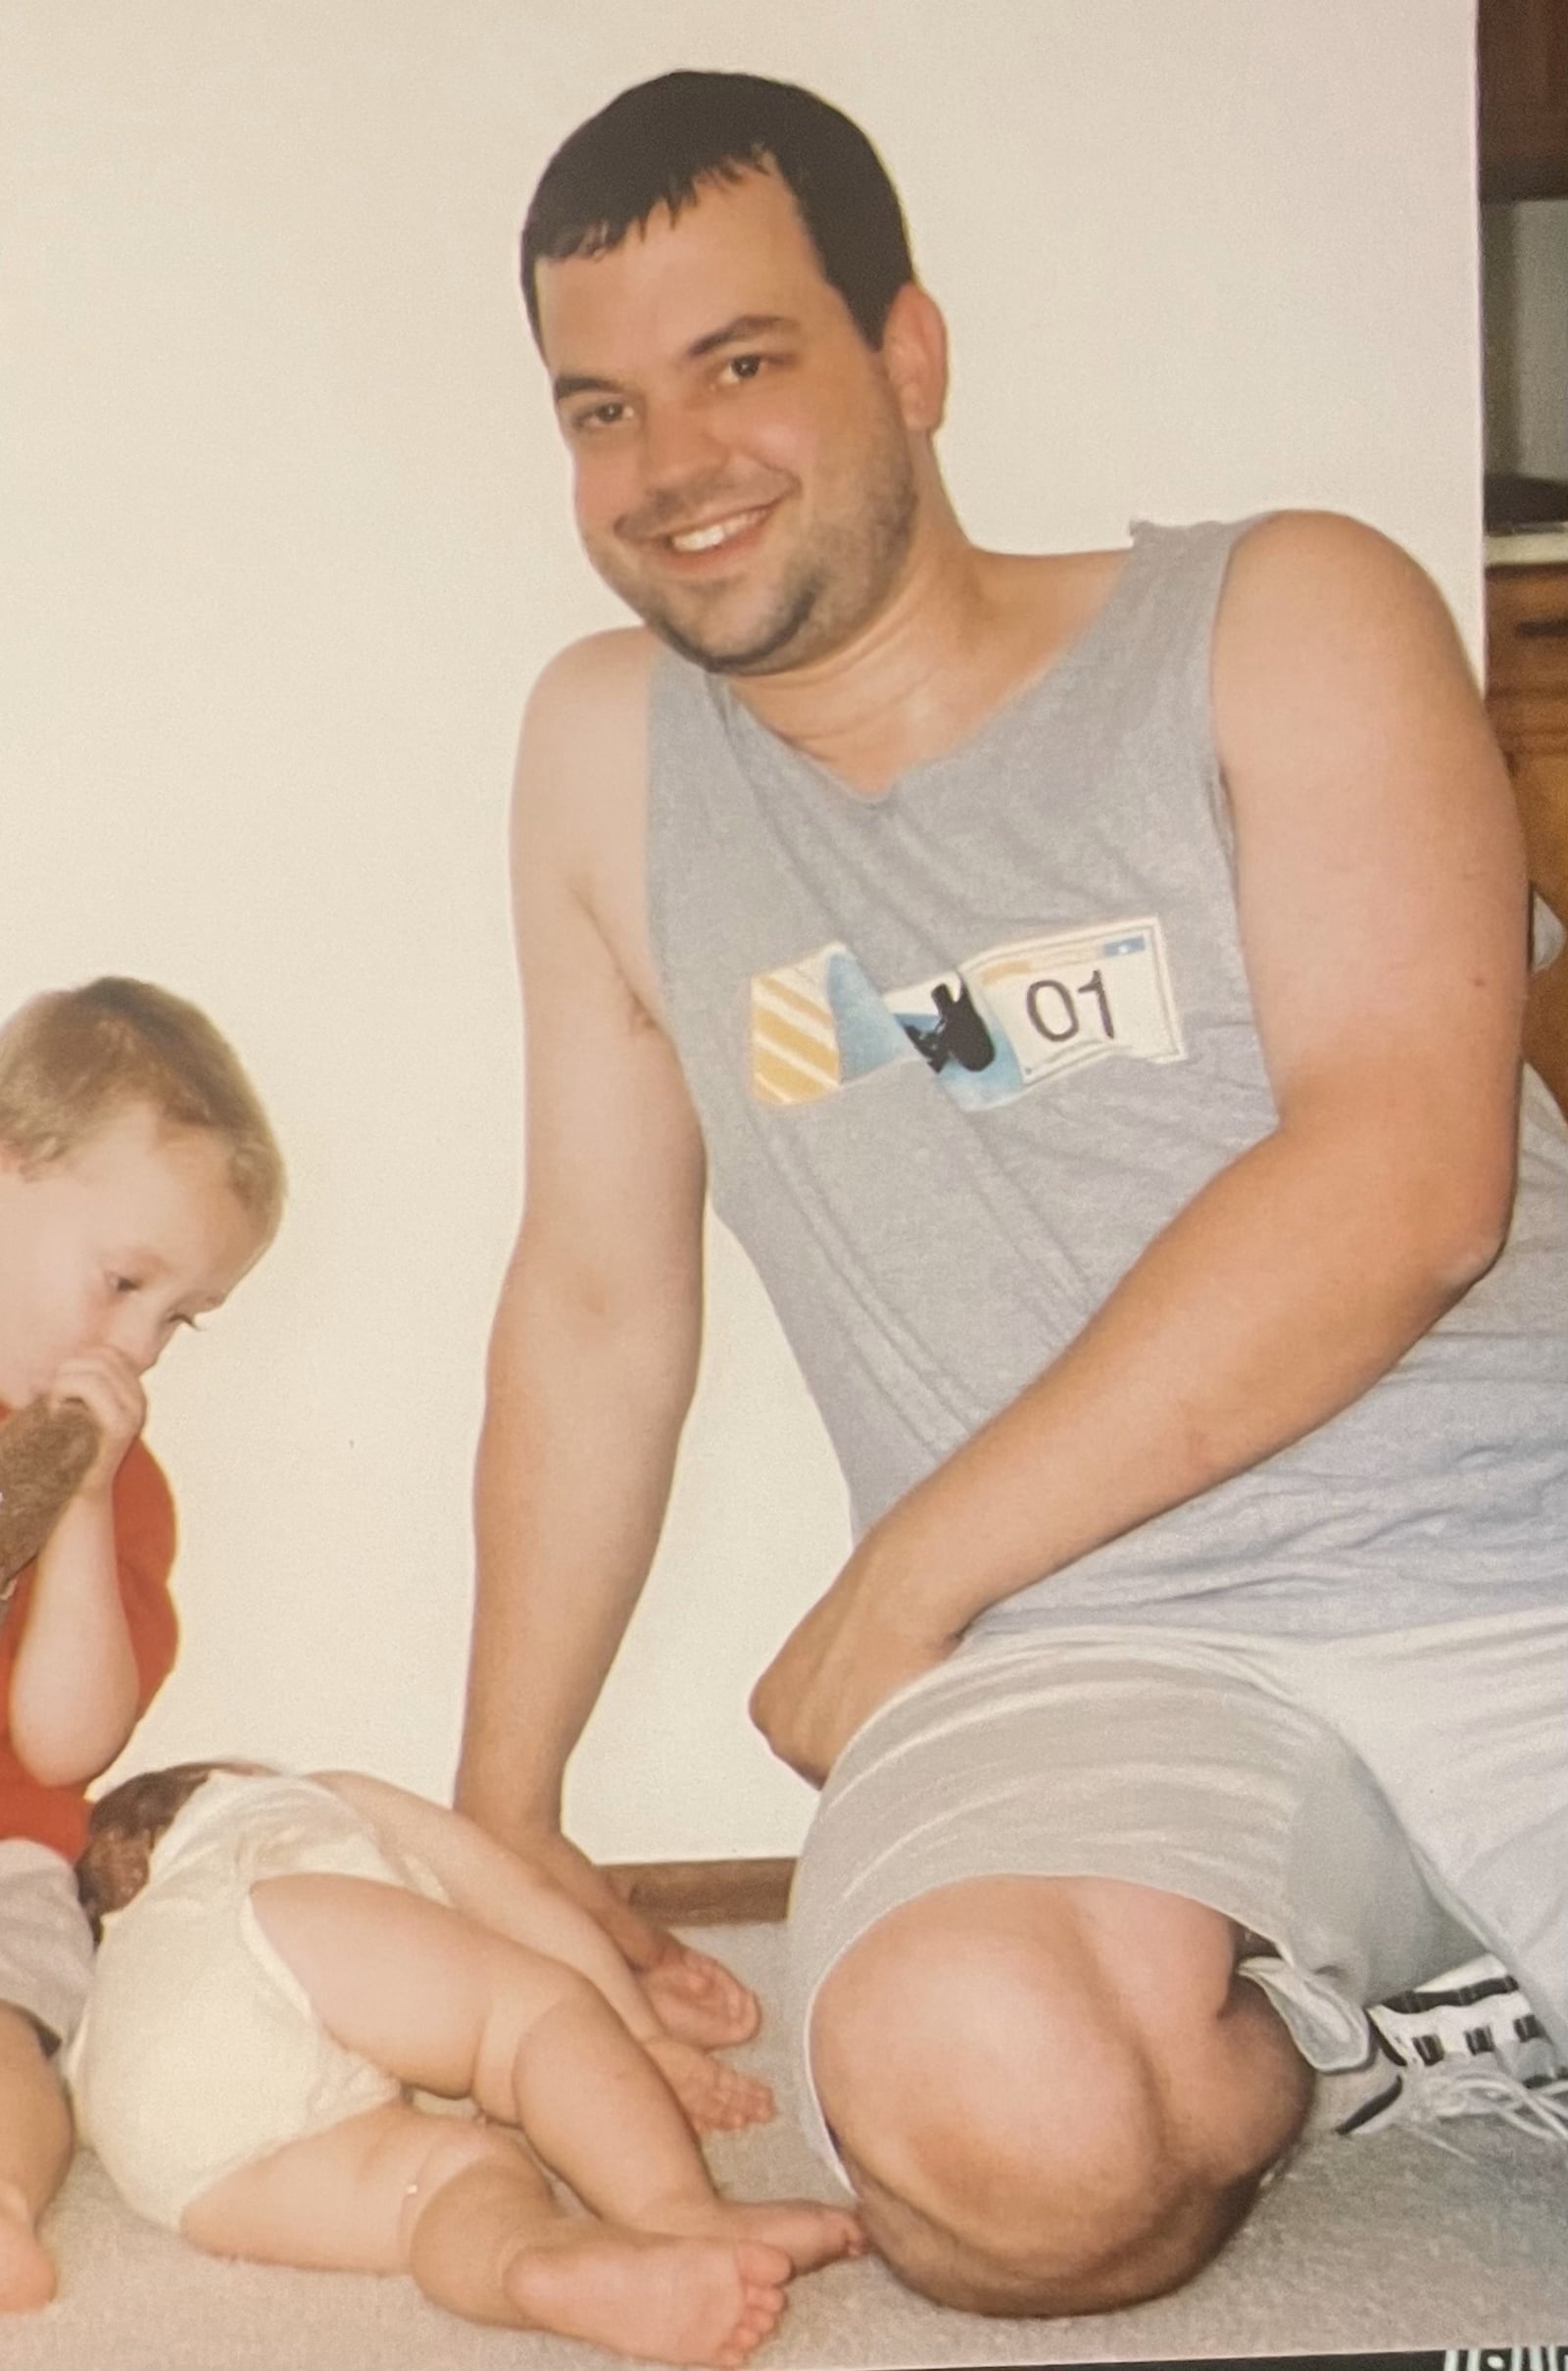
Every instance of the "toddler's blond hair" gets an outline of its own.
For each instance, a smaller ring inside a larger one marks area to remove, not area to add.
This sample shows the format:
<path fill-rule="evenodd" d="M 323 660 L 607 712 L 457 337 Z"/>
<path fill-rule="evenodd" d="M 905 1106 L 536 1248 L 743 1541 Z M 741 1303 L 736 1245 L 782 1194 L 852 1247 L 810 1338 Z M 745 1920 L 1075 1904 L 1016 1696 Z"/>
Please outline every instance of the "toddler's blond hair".
<path fill-rule="evenodd" d="M 158 986 L 129 978 L 104 977 L 81 987 L 38 994 L 0 1026 L 0 1144 L 29 1172 L 71 1156 L 100 1127 L 134 1106 L 146 1106 L 168 1129 L 206 1130 L 220 1138 L 227 1153 L 230 1187 L 241 1206 L 270 1237 L 281 1214 L 285 1186 L 284 1162 L 262 1106 L 231 1047 L 198 1007 Z"/>

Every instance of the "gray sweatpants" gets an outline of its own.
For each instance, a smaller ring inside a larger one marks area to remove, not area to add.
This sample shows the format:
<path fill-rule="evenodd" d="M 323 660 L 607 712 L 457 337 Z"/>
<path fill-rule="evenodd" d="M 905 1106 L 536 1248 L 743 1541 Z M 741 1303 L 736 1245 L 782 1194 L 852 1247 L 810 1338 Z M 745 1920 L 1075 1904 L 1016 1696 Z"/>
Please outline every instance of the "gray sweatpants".
<path fill-rule="evenodd" d="M 1133 1626 L 1071 1627 L 974 1643 L 880 1707 L 835 1765 L 802 1853 L 791 1904 L 791 2013 L 808 2133 L 829 2165 L 840 2170 L 809 2075 L 809 2014 L 834 1963 L 888 1911 L 939 1888 L 998 1875 L 1108 1876 L 1202 1902 L 1264 1941 L 1241 1965 L 1278 2006 L 1305 2059 L 1324 2072 L 1359 2064 L 1371 2046 L 1364 2006 L 1438 1974 L 1485 1945 L 1509 1964 L 1561 2048 L 1568 2052 L 1568 1613 L 1531 1612 L 1325 1641 Z"/>

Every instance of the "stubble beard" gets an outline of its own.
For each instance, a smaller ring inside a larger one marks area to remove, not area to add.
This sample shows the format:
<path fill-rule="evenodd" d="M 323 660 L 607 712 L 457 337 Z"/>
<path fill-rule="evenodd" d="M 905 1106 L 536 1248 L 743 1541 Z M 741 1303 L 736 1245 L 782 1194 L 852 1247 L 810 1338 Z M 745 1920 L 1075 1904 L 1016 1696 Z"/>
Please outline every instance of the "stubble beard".
<path fill-rule="evenodd" d="M 621 568 L 607 551 L 590 554 L 601 575 L 675 654 L 710 673 L 733 676 L 761 675 L 806 666 L 844 646 L 878 613 L 896 584 L 913 536 L 918 501 L 914 469 L 902 438 L 881 448 L 874 476 L 858 491 L 844 517 L 823 525 L 789 566 L 764 614 L 730 641 L 704 631 L 701 617 Z"/>

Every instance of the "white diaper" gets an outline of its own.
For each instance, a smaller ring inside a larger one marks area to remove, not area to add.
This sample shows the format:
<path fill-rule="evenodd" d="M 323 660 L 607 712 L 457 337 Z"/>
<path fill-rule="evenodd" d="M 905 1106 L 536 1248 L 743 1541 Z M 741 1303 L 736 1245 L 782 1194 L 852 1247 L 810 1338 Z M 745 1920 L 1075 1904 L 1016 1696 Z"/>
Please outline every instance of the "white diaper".
<path fill-rule="evenodd" d="M 81 2138 L 94 2149 L 126 2201 L 150 2219 L 177 2230 L 185 2205 L 235 2169 L 295 2141 L 402 2096 L 399 2082 L 325 2033 L 298 1980 L 264 1935 L 249 1891 L 262 1878 L 310 1872 L 363 1877 L 444 1898 L 426 1870 L 390 1856 L 366 1819 L 331 1789 L 300 1777 L 220 1773 L 207 1779 L 157 1844 L 148 1884 L 128 1905 L 107 1918 L 88 2007 L 64 2061 Z"/>

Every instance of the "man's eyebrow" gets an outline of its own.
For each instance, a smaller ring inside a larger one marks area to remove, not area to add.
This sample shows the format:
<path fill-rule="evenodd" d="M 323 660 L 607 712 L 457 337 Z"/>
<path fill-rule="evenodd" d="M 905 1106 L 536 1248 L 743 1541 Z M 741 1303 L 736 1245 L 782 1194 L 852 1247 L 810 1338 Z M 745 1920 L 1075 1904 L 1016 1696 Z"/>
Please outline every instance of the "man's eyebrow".
<path fill-rule="evenodd" d="M 553 400 L 557 405 L 582 394 L 619 394 L 621 390 L 614 381 L 590 374 L 564 373 L 553 379 Z"/>
<path fill-rule="evenodd" d="M 771 314 L 753 313 L 738 316 L 695 341 L 686 351 L 689 359 L 700 360 L 719 348 L 760 335 L 781 332 L 798 332 L 801 323 L 793 317 Z"/>

